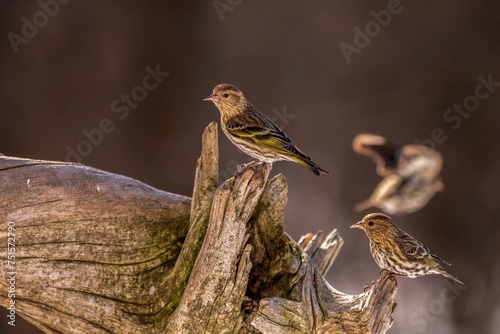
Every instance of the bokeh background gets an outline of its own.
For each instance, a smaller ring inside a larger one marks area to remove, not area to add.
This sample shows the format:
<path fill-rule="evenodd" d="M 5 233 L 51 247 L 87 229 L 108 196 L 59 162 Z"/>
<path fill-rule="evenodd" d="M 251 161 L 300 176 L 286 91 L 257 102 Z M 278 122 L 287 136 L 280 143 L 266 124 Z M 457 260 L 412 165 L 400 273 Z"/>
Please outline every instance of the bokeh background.
<path fill-rule="evenodd" d="M 429 205 L 415 214 L 394 218 L 400 226 L 454 265 L 448 270 L 467 284 L 465 289 L 457 290 L 442 277 L 432 276 L 414 280 L 401 278 L 392 333 L 500 333 L 500 283 L 499 158 L 500 86 L 458 125 L 442 118 L 446 111 L 475 93 L 479 75 L 500 83 L 500 3 L 458 0 L 428 1 L 372 1 L 364 3 L 349 1 L 253 1 L 233 0 L 167 2 L 155 1 L 72 1 L 47 8 L 51 15 L 40 14 L 42 3 L 53 4 L 53 0 L 32 1 L 3 1 L 0 5 L 0 151 L 6 155 L 64 161 L 71 150 L 80 151 L 81 163 L 137 179 L 161 189 L 184 195 L 191 195 L 195 165 L 200 151 L 202 129 L 220 116 L 213 104 L 201 101 L 221 82 L 236 84 L 260 110 L 276 119 L 299 147 L 333 175 L 318 177 L 296 163 L 275 163 L 272 174 L 283 173 L 289 182 L 289 197 L 286 213 L 285 229 L 297 241 L 304 233 L 337 228 L 346 242 L 327 279 L 336 289 L 355 295 L 379 276 L 379 270 L 370 255 L 366 235 L 348 227 L 368 212 L 354 213 L 351 206 L 368 197 L 379 180 L 372 161 L 351 151 L 351 142 L 356 133 L 369 132 L 382 135 L 402 145 L 430 138 L 433 130 L 441 127 L 447 139 L 435 146 L 444 156 L 443 180 L 447 189 L 433 198 Z M 236 164 L 250 161 L 220 133 L 220 175 L 231 175 Z M 141 89 L 148 67 L 170 73 L 152 90 Z M 356 27 L 363 31 L 368 27 L 372 36 L 347 58 L 341 50 L 341 42 L 355 47 Z M 3 307 L 0 323 L 1 333 L 38 333 L 37 328 L 22 325 L 18 316 L 16 329 L 8 326 Z M 103 119 L 109 119 L 112 129 L 89 147 L 84 133 L 99 127 Z M 383 26 L 375 23 L 374 14 L 389 8 L 394 11 Z M 139 100 L 127 107 L 120 99 L 133 92 Z M 24 26 L 35 21 L 39 26 L 35 31 Z"/>

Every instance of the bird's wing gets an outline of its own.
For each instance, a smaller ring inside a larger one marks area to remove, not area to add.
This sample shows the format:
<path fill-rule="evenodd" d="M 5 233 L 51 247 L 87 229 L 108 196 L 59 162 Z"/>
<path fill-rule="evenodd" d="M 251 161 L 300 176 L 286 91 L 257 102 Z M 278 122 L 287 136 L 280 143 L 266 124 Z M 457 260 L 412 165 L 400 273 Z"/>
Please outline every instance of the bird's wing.
<path fill-rule="evenodd" d="M 256 118 L 249 115 L 244 114 L 242 115 L 237 115 L 226 121 L 225 126 L 228 132 L 235 136 L 242 137 L 253 137 L 257 135 L 266 135 L 270 133 L 270 128 L 266 126 L 263 122 L 259 122 Z"/>
<path fill-rule="evenodd" d="M 405 184 L 406 180 L 402 178 L 396 174 L 392 174 L 385 177 L 377 186 L 373 192 L 370 198 L 375 202 L 377 202 L 394 194 Z"/>
<path fill-rule="evenodd" d="M 434 267 L 441 268 L 440 263 L 443 263 L 451 267 L 451 264 L 436 255 L 428 248 L 408 234 L 402 230 L 398 230 L 399 238 L 400 241 L 399 246 L 402 251 L 408 256 L 414 259 L 425 263 Z"/>
<path fill-rule="evenodd" d="M 428 147 L 421 145 L 405 145 L 402 149 L 400 162 L 398 168 L 398 173 L 404 177 L 410 177 L 414 176 L 426 180 L 432 180 L 438 176 L 442 167 L 442 158 L 440 153 Z"/>
<path fill-rule="evenodd" d="M 429 251 L 430 255 L 434 261 L 439 263 L 443 263 L 449 266 L 451 266 L 451 264 L 434 254 L 435 253 L 430 252 Z"/>
<path fill-rule="evenodd" d="M 255 108 L 252 113 L 247 113 L 235 116 L 226 121 L 226 129 L 231 134 L 240 137 L 246 137 L 261 145 L 269 147 L 276 151 L 286 154 L 294 154 L 303 157 L 308 158 L 304 153 L 297 148 L 289 137 L 268 117 L 257 110 Z"/>
<path fill-rule="evenodd" d="M 226 121 L 226 128 L 230 133 L 238 136 L 249 137 L 256 135 L 264 135 L 271 134 L 289 139 L 283 131 L 267 116 L 254 107 L 252 104 L 248 103 L 246 112 L 234 116 Z"/>
<path fill-rule="evenodd" d="M 383 137 L 370 134 L 360 134 L 355 137 L 352 144 L 354 151 L 369 157 L 377 164 L 377 173 L 381 176 L 386 176 L 393 173 L 397 168 L 398 161 L 400 152 L 400 148 L 396 145 L 388 141 Z"/>
<path fill-rule="evenodd" d="M 401 230 L 398 230 L 398 236 L 400 241 L 398 245 L 403 253 L 409 257 L 413 259 L 418 261 L 425 262 L 426 260 L 432 254 L 428 248 L 408 234 Z"/>

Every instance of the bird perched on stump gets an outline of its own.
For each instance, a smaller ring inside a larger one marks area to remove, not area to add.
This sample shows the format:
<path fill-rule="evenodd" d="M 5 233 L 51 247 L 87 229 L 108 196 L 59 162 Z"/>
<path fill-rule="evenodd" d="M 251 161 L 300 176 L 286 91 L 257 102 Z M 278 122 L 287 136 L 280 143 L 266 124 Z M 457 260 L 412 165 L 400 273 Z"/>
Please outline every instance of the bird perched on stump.
<path fill-rule="evenodd" d="M 450 266 L 451 265 L 431 252 L 427 247 L 399 228 L 393 223 L 390 217 L 382 213 L 373 213 L 365 216 L 363 220 L 350 227 L 363 230 L 370 241 L 370 250 L 375 261 L 381 269 L 385 269 L 397 275 L 405 276 L 414 278 L 431 274 L 440 274 L 457 282 L 463 284 L 461 281 L 446 272 L 441 265 L 443 263 Z"/>
<path fill-rule="evenodd" d="M 219 84 L 214 89 L 212 94 L 203 100 L 206 101 L 212 101 L 221 113 L 221 126 L 224 133 L 229 138 L 231 142 L 244 152 L 257 160 L 269 163 L 282 160 L 292 161 L 300 164 L 308 168 L 316 175 L 325 174 L 330 174 L 313 162 L 310 157 L 303 153 L 281 129 L 267 116 L 254 107 L 245 97 L 241 91 L 233 85 L 229 84 Z"/>

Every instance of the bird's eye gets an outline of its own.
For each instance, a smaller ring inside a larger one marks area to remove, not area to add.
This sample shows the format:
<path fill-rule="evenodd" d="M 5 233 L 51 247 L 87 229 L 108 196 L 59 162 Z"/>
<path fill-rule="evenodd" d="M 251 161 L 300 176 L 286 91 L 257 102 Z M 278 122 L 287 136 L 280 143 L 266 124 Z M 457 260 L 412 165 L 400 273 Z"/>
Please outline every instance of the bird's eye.
<path fill-rule="evenodd" d="M 227 93 L 226 93 L 222 95 L 224 96 L 222 97 L 226 98 L 230 95 Z"/>
<path fill-rule="evenodd" d="M 375 224 L 373 223 L 375 222 L 372 221 L 368 222 L 369 227 L 370 226 L 373 226 Z"/>

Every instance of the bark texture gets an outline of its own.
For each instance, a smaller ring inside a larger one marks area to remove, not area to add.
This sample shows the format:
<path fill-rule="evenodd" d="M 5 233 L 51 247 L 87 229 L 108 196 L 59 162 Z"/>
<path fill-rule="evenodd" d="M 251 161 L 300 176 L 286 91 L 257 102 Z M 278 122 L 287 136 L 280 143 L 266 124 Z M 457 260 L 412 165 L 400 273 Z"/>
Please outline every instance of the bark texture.
<path fill-rule="evenodd" d="M 253 164 L 217 187 L 218 154 L 216 123 L 211 123 L 203 134 L 202 153 L 198 161 L 192 199 L 158 190 L 133 179 L 76 164 L 0 156 L 0 198 L 1 240 L 8 240 L 8 221 L 13 227 L 15 254 L 14 269 L 2 265 L 2 278 L 15 271 L 15 305 L 16 313 L 48 333 L 384 333 L 391 327 L 397 289 L 395 279 L 385 270 L 369 291 L 356 295 L 347 295 L 333 288 L 324 279 L 344 242 L 335 229 L 326 236 L 321 232 L 305 235 L 297 244 L 285 233 L 283 223 L 287 184 L 283 174 L 268 180 L 271 166 L 265 163 Z M 7 308 L 11 301 L 7 295 L 10 285 L 4 278 L 0 283 L 0 303 Z M 0 245 L 0 257 L 7 259 L 7 241 Z"/>

